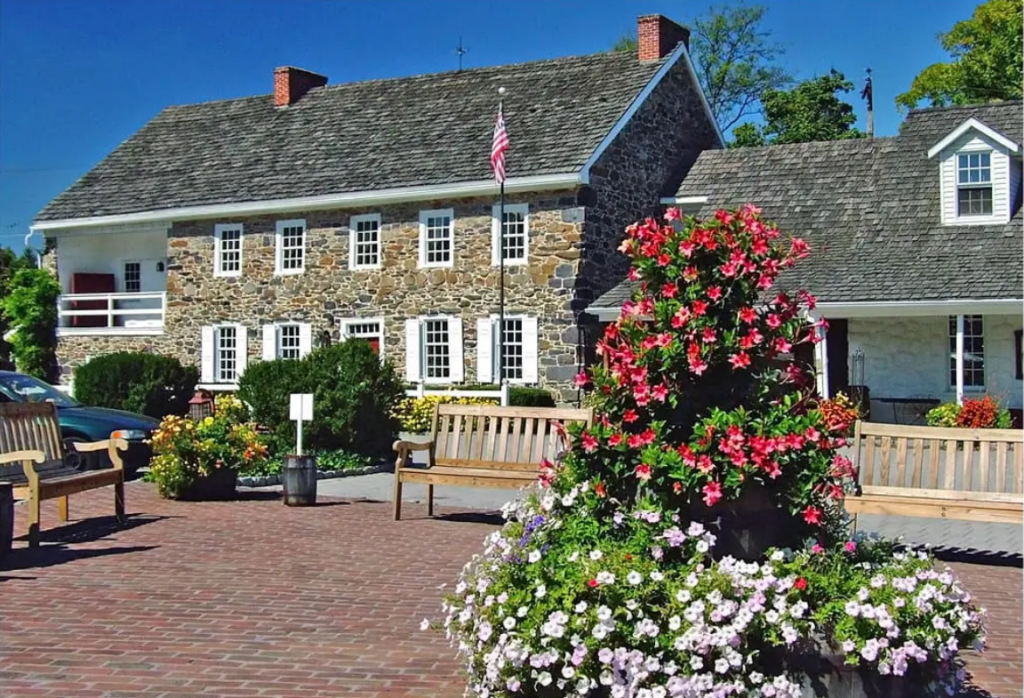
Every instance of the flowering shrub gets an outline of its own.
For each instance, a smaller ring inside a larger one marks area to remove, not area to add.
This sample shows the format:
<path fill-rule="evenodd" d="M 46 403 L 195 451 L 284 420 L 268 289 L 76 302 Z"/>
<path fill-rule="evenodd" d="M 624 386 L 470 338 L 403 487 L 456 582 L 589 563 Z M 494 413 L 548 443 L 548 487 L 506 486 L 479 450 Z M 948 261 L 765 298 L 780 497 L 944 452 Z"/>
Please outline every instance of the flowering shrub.
<path fill-rule="evenodd" d="M 497 393 L 494 399 L 484 398 L 463 398 L 451 396 L 427 396 L 420 398 L 405 398 L 400 401 L 393 411 L 393 415 L 400 421 L 402 431 L 418 433 L 428 432 L 431 428 L 435 406 L 439 404 L 477 405 L 496 404 L 499 398 Z"/>
<path fill-rule="evenodd" d="M 146 479 L 156 483 L 161 496 L 173 498 L 179 497 L 199 479 L 221 469 L 244 471 L 254 468 L 267 457 L 267 451 L 252 423 L 247 422 L 247 410 L 241 401 L 233 395 L 221 395 L 216 398 L 214 415 L 198 421 L 173 415 L 165 417 L 151 439 L 154 453 Z"/>
<path fill-rule="evenodd" d="M 818 408 L 827 427 L 830 431 L 842 434 L 847 437 L 851 436 L 856 422 L 862 416 L 859 408 L 848 396 L 840 392 L 833 398 L 819 401 Z"/>
<path fill-rule="evenodd" d="M 929 411 L 925 418 L 929 426 L 946 427 L 981 428 L 1011 428 L 1011 417 L 1008 410 L 1001 407 L 990 395 L 979 399 L 964 398 L 962 406 L 952 403 L 943 404 Z"/>
<path fill-rule="evenodd" d="M 896 552 L 893 543 L 846 539 L 840 502 L 855 473 L 840 453 L 855 414 L 847 401 L 818 402 L 809 368 L 794 360 L 794 346 L 817 341 L 823 324 L 806 320 L 816 301 L 808 293 L 771 292 L 779 273 L 809 253 L 803 241 L 781 242 L 779 232 L 749 206 L 702 221 L 688 219 L 679 230 L 650 219 L 629 228 L 621 249 L 633 258 L 631 276 L 642 284 L 597 346 L 607 363 L 576 379 L 596 395 L 602 413 L 592 426 L 571 426 L 571 448 L 556 462 L 542 461 L 536 490 L 505 508 L 506 525 L 488 539 L 484 552 L 471 560 L 444 606 L 446 632 L 465 662 L 472 694 L 479 696 L 599 696 L 647 698 L 802 695 L 808 659 L 837 654 L 849 665 L 938 689 L 958 682 L 957 650 L 981 639 L 981 623 L 966 594 L 948 571 L 935 572 L 928 556 Z"/>

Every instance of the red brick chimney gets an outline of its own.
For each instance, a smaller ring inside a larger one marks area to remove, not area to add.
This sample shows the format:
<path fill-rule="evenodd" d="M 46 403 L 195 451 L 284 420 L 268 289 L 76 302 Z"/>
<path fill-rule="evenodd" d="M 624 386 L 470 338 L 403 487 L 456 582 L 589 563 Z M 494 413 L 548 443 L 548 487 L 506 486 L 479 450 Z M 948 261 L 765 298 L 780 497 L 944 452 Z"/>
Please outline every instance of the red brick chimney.
<path fill-rule="evenodd" d="M 311 89 L 325 86 L 328 80 L 326 76 L 321 75 L 295 67 L 286 66 L 276 68 L 274 72 L 274 102 L 276 107 L 282 107 L 294 104 Z"/>
<path fill-rule="evenodd" d="M 688 52 L 689 46 L 690 30 L 661 15 L 645 15 L 638 17 L 638 56 L 640 61 L 648 61 L 661 59 L 670 53 L 681 41 Z"/>

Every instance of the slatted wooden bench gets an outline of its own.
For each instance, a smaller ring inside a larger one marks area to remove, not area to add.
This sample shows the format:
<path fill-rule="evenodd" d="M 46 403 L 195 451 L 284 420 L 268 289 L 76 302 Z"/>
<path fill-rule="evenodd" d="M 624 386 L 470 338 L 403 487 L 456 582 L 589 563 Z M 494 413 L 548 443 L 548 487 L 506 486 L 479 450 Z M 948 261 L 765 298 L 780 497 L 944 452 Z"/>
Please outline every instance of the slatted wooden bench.
<path fill-rule="evenodd" d="M 1024 506 L 1024 431 L 1011 429 L 972 429 L 905 426 L 859 422 L 855 426 L 855 466 L 859 469 L 858 492 L 846 498 L 844 507 L 855 518 L 860 513 L 955 519 L 988 522 L 1022 523 Z"/>
<path fill-rule="evenodd" d="M 0 404 L 0 480 L 12 482 L 15 498 L 27 500 L 29 520 L 29 546 L 34 547 L 39 544 L 41 502 L 48 499 L 59 499 L 59 514 L 61 522 L 67 522 L 69 515 L 68 495 L 114 484 L 114 509 L 118 522 L 124 520 L 124 479 L 123 464 L 118 450 L 127 450 L 128 444 L 124 439 L 111 439 L 89 443 L 74 443 L 79 452 L 107 451 L 113 466 L 105 469 L 80 472 L 66 464 L 55 405 L 48 402 Z"/>
<path fill-rule="evenodd" d="M 592 409 L 523 408 L 476 405 L 439 404 L 435 408 L 429 442 L 396 441 L 394 448 L 398 455 L 395 472 L 394 497 L 394 520 L 400 520 L 403 483 L 410 482 L 427 484 L 427 516 L 433 516 L 433 485 L 442 484 L 475 487 L 518 489 L 537 479 L 540 461 L 544 458 L 553 459 L 563 444 L 553 422 L 568 423 L 576 422 L 593 423 Z M 426 451 L 428 461 L 426 467 L 411 464 L 411 454 L 416 451 Z"/>

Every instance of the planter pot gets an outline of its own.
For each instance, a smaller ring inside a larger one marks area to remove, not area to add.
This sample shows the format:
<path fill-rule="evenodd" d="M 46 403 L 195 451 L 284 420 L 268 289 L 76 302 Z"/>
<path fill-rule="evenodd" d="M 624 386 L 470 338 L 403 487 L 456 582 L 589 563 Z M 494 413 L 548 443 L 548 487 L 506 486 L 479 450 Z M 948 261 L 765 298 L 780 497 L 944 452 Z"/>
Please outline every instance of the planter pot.
<path fill-rule="evenodd" d="M 177 499 L 187 501 L 213 501 L 230 499 L 234 498 L 237 483 L 238 471 L 231 468 L 214 469 L 209 475 L 198 478 L 192 485 L 179 495 Z"/>
<path fill-rule="evenodd" d="M 769 548 L 797 547 L 801 544 L 804 528 L 801 522 L 797 520 L 786 510 L 779 507 L 760 491 L 751 491 L 741 495 L 737 500 L 710 508 L 700 504 L 691 508 L 690 513 L 693 520 L 700 521 L 716 534 L 717 539 L 713 554 L 715 559 L 729 556 L 746 561 L 760 561 Z"/>
<path fill-rule="evenodd" d="M 281 474 L 284 503 L 289 506 L 311 506 L 316 504 L 318 475 L 315 456 L 302 456 L 290 455 L 285 457 Z"/>
<path fill-rule="evenodd" d="M 874 668 L 862 668 L 845 664 L 843 654 L 832 649 L 822 637 L 818 636 L 807 641 L 805 649 L 787 662 L 790 668 L 804 675 L 801 692 L 804 698 L 903 698 L 913 695 L 913 683 L 906 677 L 880 675 Z"/>

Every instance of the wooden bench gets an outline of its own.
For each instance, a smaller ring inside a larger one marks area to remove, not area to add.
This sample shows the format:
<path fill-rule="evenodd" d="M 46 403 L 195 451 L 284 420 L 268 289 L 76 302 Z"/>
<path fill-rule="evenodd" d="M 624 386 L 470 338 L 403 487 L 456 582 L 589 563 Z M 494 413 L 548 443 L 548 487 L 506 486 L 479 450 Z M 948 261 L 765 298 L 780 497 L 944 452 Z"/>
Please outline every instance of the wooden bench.
<path fill-rule="evenodd" d="M 427 516 L 433 516 L 433 490 L 436 483 L 473 487 L 518 489 L 536 480 L 542 458 L 554 459 L 559 449 L 565 446 L 553 423 L 583 422 L 590 425 L 594 417 L 591 409 L 527 408 L 469 405 L 440 404 L 435 406 L 430 441 L 423 443 L 397 441 L 393 446 L 398 455 L 395 472 L 394 497 L 394 518 L 400 520 L 402 485 L 406 482 L 427 484 Z M 413 465 L 410 458 L 413 451 L 427 451 L 427 467 Z"/>
<path fill-rule="evenodd" d="M 845 509 L 855 518 L 860 513 L 957 519 L 988 522 L 1021 523 L 1024 506 L 1024 431 L 1009 429 L 972 429 L 905 426 L 857 422 L 853 446 L 855 450 L 854 464 L 859 471 L 858 492 L 846 498 Z"/>
<path fill-rule="evenodd" d="M 127 450 L 128 444 L 124 439 L 111 439 L 89 443 L 74 443 L 75 448 L 80 452 L 107 451 L 113 467 L 100 470 L 81 472 L 66 465 L 55 404 L 47 402 L 34 403 L 0 403 L 0 480 L 12 482 L 15 498 L 26 499 L 29 513 L 29 546 L 34 547 L 39 545 L 41 502 L 48 499 L 59 499 L 59 514 L 61 522 L 67 522 L 69 515 L 68 495 L 114 484 L 114 503 L 115 515 L 120 523 L 124 518 L 124 479 L 123 464 L 118 450 Z"/>

